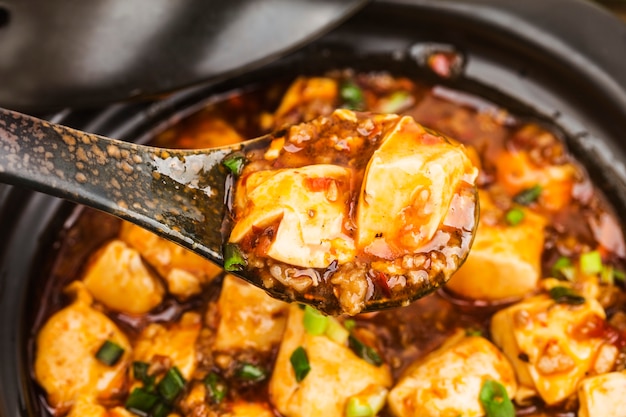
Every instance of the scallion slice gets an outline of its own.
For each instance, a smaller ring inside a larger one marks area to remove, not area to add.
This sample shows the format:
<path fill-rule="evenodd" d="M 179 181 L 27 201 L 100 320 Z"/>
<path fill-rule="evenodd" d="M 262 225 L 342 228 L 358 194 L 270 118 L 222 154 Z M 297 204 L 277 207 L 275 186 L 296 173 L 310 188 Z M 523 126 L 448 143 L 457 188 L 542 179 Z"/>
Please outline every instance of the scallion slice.
<path fill-rule="evenodd" d="M 245 257 L 237 245 L 231 243 L 227 243 L 224 247 L 224 269 L 229 272 L 242 271 L 247 267 L 247 261 Z"/>
<path fill-rule="evenodd" d="M 394 92 L 389 96 L 385 99 L 381 100 L 382 106 L 377 110 L 383 113 L 397 113 L 400 111 L 405 109 L 413 104 L 414 100 L 411 94 L 406 91 L 400 90 Z"/>
<path fill-rule="evenodd" d="M 521 208 L 516 207 L 507 211 L 505 215 L 505 219 L 508 224 L 512 226 L 515 226 L 519 224 L 524 220 L 525 216 L 524 212 Z"/>
<path fill-rule="evenodd" d="M 556 301 L 557 303 L 564 304 L 579 305 L 585 303 L 585 298 L 577 293 L 569 287 L 561 286 L 555 286 L 549 290 L 550 297 Z"/>
<path fill-rule="evenodd" d="M 491 380 L 486 380 L 483 384 L 479 396 L 480 401 L 486 413 L 487 417 L 515 417 L 515 410 L 513 404 L 509 398 L 506 388 L 499 382 Z"/>
<path fill-rule="evenodd" d="M 166 417 L 171 413 L 172 409 L 172 407 L 168 405 L 163 402 L 157 402 L 157 403 L 152 409 L 150 412 L 150 417 Z"/>
<path fill-rule="evenodd" d="M 211 372 L 205 377 L 204 382 L 208 390 L 209 395 L 211 399 L 214 403 L 218 404 L 222 402 L 226 396 L 228 392 L 228 388 L 226 384 L 222 378 L 215 372 Z"/>
<path fill-rule="evenodd" d="M 106 340 L 97 351 L 95 356 L 99 361 L 108 366 L 112 366 L 116 364 L 120 359 L 124 353 L 124 349 L 117 344 L 109 340 Z"/>
<path fill-rule="evenodd" d="M 304 310 L 303 323 L 305 329 L 309 334 L 314 335 L 320 335 L 324 334 L 328 325 L 329 318 L 314 308 L 308 305 L 306 305 Z"/>
<path fill-rule="evenodd" d="M 132 363 L 133 375 L 134 379 L 144 382 L 148 377 L 148 374 L 149 364 L 145 362 L 139 361 L 135 361 Z"/>
<path fill-rule="evenodd" d="M 169 403 L 173 403 L 176 399 L 182 392 L 184 389 L 186 381 L 180 372 L 178 368 L 174 366 L 168 370 L 168 371 L 158 384 L 157 389 L 160 395 Z"/>
<path fill-rule="evenodd" d="M 604 265 L 600 274 L 600 282 L 604 284 L 606 284 L 613 285 L 615 280 L 614 268 L 612 266 L 608 265 Z"/>
<path fill-rule="evenodd" d="M 153 392 L 155 387 L 155 376 L 151 376 L 148 374 L 149 366 L 150 366 L 147 362 L 135 361 L 132 364 L 133 373 L 133 377 L 137 380 L 141 381 L 144 385 L 143 388 L 149 392 Z"/>
<path fill-rule="evenodd" d="M 346 319 L 343 324 L 344 326 L 348 331 L 352 331 L 356 326 L 356 324 L 355 320 L 351 319 Z"/>
<path fill-rule="evenodd" d="M 354 110 L 359 110 L 363 108 L 364 102 L 364 97 L 362 89 L 352 81 L 344 81 L 340 86 L 340 96 L 347 108 Z"/>
<path fill-rule="evenodd" d="M 469 337 L 480 337 L 484 335 L 480 329 L 472 328 L 466 328 L 465 331 L 465 335 Z"/>
<path fill-rule="evenodd" d="M 348 339 L 349 335 L 349 331 L 336 319 L 332 317 L 328 317 L 328 324 L 325 330 L 325 333 L 328 338 L 341 345 L 345 345 Z"/>
<path fill-rule="evenodd" d="M 524 190 L 514 196 L 513 200 L 517 203 L 521 205 L 525 205 L 525 206 L 529 205 L 537 200 L 541 194 L 542 190 L 542 186 L 538 185 L 538 184 L 530 188 Z"/>
<path fill-rule="evenodd" d="M 349 398 L 346 405 L 345 413 L 346 417 L 374 417 L 375 415 L 374 411 L 368 402 L 364 399 L 359 396 L 355 396 Z"/>
<path fill-rule="evenodd" d="M 222 161 L 222 164 L 232 172 L 236 176 L 240 175 L 247 161 L 247 160 L 244 154 L 240 152 L 235 152 L 225 157 Z"/>
<path fill-rule="evenodd" d="M 159 397 L 156 395 L 145 390 L 145 389 L 139 387 L 134 389 L 128 397 L 125 404 L 125 408 L 137 415 L 142 416 L 149 416 L 152 409 L 159 401 Z"/>
<path fill-rule="evenodd" d="M 551 269 L 552 274 L 554 278 L 561 279 L 565 278 L 569 281 L 574 281 L 576 272 L 575 268 L 570 258 L 562 256 L 556 260 Z"/>
<path fill-rule="evenodd" d="M 293 368 L 296 380 L 299 383 L 307 376 L 311 369 L 308 357 L 306 352 L 304 348 L 301 346 L 294 350 L 290 358 L 291 363 Z"/>
<path fill-rule="evenodd" d="M 600 252 L 596 250 L 592 251 L 581 254 L 580 259 L 580 267 L 582 272 L 587 275 L 591 275 L 601 273 L 603 266 L 602 258 Z"/>
<path fill-rule="evenodd" d="M 244 363 L 237 372 L 237 376 L 241 379 L 249 381 L 253 381 L 255 382 L 263 380 L 267 377 L 266 371 L 258 366 L 248 363 Z"/>
<path fill-rule="evenodd" d="M 372 348 L 366 345 L 351 334 L 348 339 L 348 343 L 351 350 L 358 356 L 367 362 L 375 366 L 381 366 L 383 362 L 381 358 L 376 351 Z"/>

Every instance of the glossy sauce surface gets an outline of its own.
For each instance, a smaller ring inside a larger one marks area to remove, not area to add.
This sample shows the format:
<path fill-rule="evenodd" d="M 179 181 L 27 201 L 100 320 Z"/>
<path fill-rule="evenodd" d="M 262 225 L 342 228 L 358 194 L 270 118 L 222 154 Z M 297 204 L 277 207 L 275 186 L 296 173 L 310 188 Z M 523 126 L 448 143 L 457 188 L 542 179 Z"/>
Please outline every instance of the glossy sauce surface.
<path fill-rule="evenodd" d="M 462 146 L 433 131 L 425 129 L 406 116 L 368 114 L 342 109 L 307 123 L 292 126 L 276 134 L 268 148 L 249 152 L 241 156 L 246 165 L 237 172 L 238 180 L 229 194 L 234 195 L 231 211 L 232 225 L 228 239 L 230 248 L 246 256 L 237 269 L 258 270 L 265 288 L 283 287 L 282 292 L 298 291 L 317 308 L 327 313 L 343 312 L 353 315 L 367 308 L 406 303 L 443 285 L 466 257 L 476 228 L 478 210 L 474 183 L 477 172 Z"/>
<path fill-rule="evenodd" d="M 230 97 L 202 111 L 155 138 L 155 143 L 162 146 L 206 147 L 253 137 L 327 113 L 341 106 L 373 111 L 407 114 L 420 123 L 457 140 L 472 150 L 471 160 L 480 168 L 478 178 L 482 208 L 477 250 L 447 287 L 406 307 L 337 319 L 353 336 L 379 354 L 383 364 L 367 372 L 378 372 L 377 380 L 393 393 L 412 369 L 415 361 L 423 360 L 459 331 L 484 337 L 508 355 L 505 332 L 493 322 L 494 313 L 504 322 L 511 307 L 527 305 L 513 318 L 531 314 L 542 303 L 551 303 L 551 311 L 564 311 L 567 317 L 586 311 L 584 321 L 571 324 L 555 322 L 551 325 L 576 328 L 574 343 L 612 353 L 604 366 L 579 360 L 574 367 L 556 371 L 546 366 L 547 348 L 534 357 L 531 349 L 515 355 L 543 370 L 534 383 L 558 384 L 558 374 L 582 369 L 591 376 L 612 373 L 626 369 L 626 300 L 623 277 L 625 249 L 620 226 L 582 168 L 569 156 L 557 130 L 536 121 L 523 120 L 476 96 L 383 73 L 358 73 L 338 71 L 321 78 L 298 78 L 290 84 L 280 83 Z M 139 232 L 101 214 L 83 210 L 59 239 L 60 250 L 46 287 L 41 291 L 42 309 L 33 332 L 34 360 L 47 354 L 36 337 L 52 315 L 71 305 L 73 298 L 62 291 L 71 281 L 83 279 L 98 259 L 94 251 L 114 238 L 137 250 L 164 290 L 160 303 L 142 315 L 112 310 L 96 293 L 91 308 L 105 313 L 127 336 L 134 352 L 128 352 L 125 386 L 94 402 L 108 410 L 124 405 L 131 388 L 141 385 L 130 370 L 132 361 L 147 360 L 158 379 L 173 364 L 182 368 L 184 362 L 162 350 L 150 361 L 138 353 L 147 339 L 160 344 L 156 335 L 166 331 L 174 346 L 181 329 L 194 329 L 195 368 L 186 379 L 185 389 L 173 407 L 182 416 L 244 415 L 243 408 L 256 415 L 306 415 L 293 411 L 313 407 L 305 403 L 285 405 L 282 388 L 272 375 L 282 375 L 284 350 L 296 327 L 288 319 L 298 313 L 262 294 L 254 293 L 220 272 L 188 259 L 178 262 L 176 250 L 157 251 L 158 244 Z M 559 399 L 548 389 L 525 398 L 515 397 L 517 415 L 540 416 L 575 416 L 582 398 L 574 391 Z M 549 300 L 556 287 L 568 287 L 585 300 L 582 306 Z M 57 402 L 42 390 L 42 401 L 54 414 L 62 415 L 78 405 Z M 209 389 L 208 375 L 217 375 L 229 391 L 219 402 Z M 312 368 L 324 367 L 313 354 L 317 336 L 305 336 L 298 342 L 307 349 Z M 497 274 L 474 275 L 473 265 L 492 265 L 493 258 L 511 262 L 494 265 Z M 177 288 L 180 276 L 197 278 L 198 291 Z M 342 392 L 356 396 L 361 390 L 346 384 L 332 401 L 346 403 Z M 602 260 L 601 271 L 584 267 L 583 262 L 597 253 Z M 355 101 L 345 93 L 346 85 L 358 87 L 362 95 Z M 263 376 L 256 379 L 243 371 L 249 364 L 261 370 Z M 492 277 L 507 276 L 516 285 L 499 286 Z M 529 201 L 519 196 L 538 186 L 541 192 Z M 239 327 L 250 336 L 244 341 L 228 331 Z M 391 397 L 379 415 L 394 416 Z M 300 385 L 325 377 L 311 372 Z M 535 281 L 513 279 L 518 269 L 521 276 L 535 275 Z M 569 266 L 554 268 L 561 258 L 569 259 Z M 503 236 L 517 245 L 502 247 Z M 281 166 L 289 166 L 289 160 L 279 159 Z M 335 375 L 328 370 L 328 385 Z M 311 187 L 328 185 L 312 181 Z M 33 370 L 34 379 L 40 380 L 40 374 Z"/>

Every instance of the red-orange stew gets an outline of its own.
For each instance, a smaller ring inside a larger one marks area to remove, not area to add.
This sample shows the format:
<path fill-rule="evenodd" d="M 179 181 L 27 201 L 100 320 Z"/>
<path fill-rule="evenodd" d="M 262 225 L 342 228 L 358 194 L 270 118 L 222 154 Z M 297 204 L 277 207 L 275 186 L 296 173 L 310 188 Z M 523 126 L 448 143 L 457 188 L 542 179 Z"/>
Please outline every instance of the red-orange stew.
<path fill-rule="evenodd" d="M 329 317 L 309 306 L 288 305 L 227 274 L 202 259 L 143 230 L 91 210 L 81 210 L 60 239 L 60 250 L 45 291 L 34 338 L 33 376 L 41 390 L 41 400 L 52 415 L 87 416 L 348 416 L 555 416 L 605 416 L 622 414 L 626 379 L 625 247 L 620 224 L 581 166 L 569 154 L 558 131 L 541 122 L 521 118 L 482 98 L 390 74 L 337 71 L 318 77 L 302 77 L 233 94 L 195 114 L 154 138 L 157 146 L 204 147 L 236 142 L 331 113 L 337 108 L 408 115 L 427 128 L 462 143 L 468 158 L 476 168 L 481 217 L 469 257 L 444 288 L 405 307 L 373 313 Z M 236 243 L 261 268 L 270 271 L 266 255 L 275 241 L 275 224 L 271 220 L 261 227 L 250 227 Z M 242 170 L 243 181 L 265 168 L 299 169 L 303 166 L 287 130 L 285 142 L 276 144 L 274 159 L 261 155 Z M 343 199 L 339 180 L 327 175 L 303 178 L 301 185 Z M 335 142 L 331 150 L 325 141 L 304 162 L 327 163 L 351 144 Z M 386 272 L 384 281 L 391 291 L 401 275 Z M 368 261 L 354 273 L 375 280 Z M 244 208 L 253 191 L 235 197 Z M 350 175 L 364 175 L 363 164 L 349 170 Z"/>

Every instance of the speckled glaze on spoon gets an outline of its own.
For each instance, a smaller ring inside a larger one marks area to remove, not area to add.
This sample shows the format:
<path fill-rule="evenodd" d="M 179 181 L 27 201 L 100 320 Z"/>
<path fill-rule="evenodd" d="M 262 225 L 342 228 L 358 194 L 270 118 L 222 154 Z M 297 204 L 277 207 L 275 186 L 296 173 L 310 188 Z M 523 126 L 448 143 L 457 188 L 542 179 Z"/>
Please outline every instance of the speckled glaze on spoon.
<path fill-rule="evenodd" d="M 236 177 L 222 162 L 232 154 L 258 155 L 289 136 L 284 130 L 231 146 L 197 150 L 174 150 L 134 144 L 87 133 L 0 108 L 0 182 L 26 187 L 98 209 L 134 223 L 183 246 L 220 265 L 224 265 L 224 244 L 230 234 L 231 213 L 233 187 Z M 465 201 L 465 222 L 462 228 L 454 228 L 458 247 L 450 247 L 454 256 L 438 261 L 440 268 L 422 271 L 425 275 L 402 291 L 371 295 L 358 307 L 358 311 L 369 311 L 404 305 L 431 292 L 445 283 L 466 258 L 475 231 L 477 207 L 475 191 L 470 189 Z M 296 301 L 310 304 L 327 313 L 336 314 L 347 311 L 339 300 L 340 294 L 330 286 L 332 272 L 316 287 L 304 292 L 281 281 L 282 285 L 252 266 L 233 270 L 236 275 L 265 290 L 272 296 L 287 301 Z M 299 125 L 298 129 L 325 130 L 320 126 L 344 126 L 341 135 L 357 134 L 355 124 L 342 118 L 341 111 L 330 116 Z M 430 245 L 424 255 L 428 266 L 444 253 Z M 370 122 L 368 114 L 356 116 L 349 112 L 348 117 L 363 122 Z M 307 151 L 317 155 L 320 151 L 312 148 Z M 400 118 L 390 114 L 391 120 Z M 364 276 L 358 279 L 371 281 Z"/>
<path fill-rule="evenodd" d="M 223 264 L 221 227 L 225 212 L 224 194 L 228 171 L 219 163 L 228 155 L 245 147 L 255 146 L 270 139 L 264 137 L 233 146 L 206 150 L 172 150 L 134 144 L 76 130 L 5 109 L 0 109 L 0 182 L 26 187 L 98 209 L 139 225 L 184 246 L 218 264 Z"/>

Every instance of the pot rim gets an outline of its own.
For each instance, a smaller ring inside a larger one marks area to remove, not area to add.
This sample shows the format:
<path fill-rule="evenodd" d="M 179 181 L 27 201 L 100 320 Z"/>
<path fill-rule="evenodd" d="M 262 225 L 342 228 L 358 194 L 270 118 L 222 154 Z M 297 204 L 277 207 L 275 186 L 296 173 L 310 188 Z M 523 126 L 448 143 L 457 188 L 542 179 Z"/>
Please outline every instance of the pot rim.
<path fill-rule="evenodd" d="M 581 80 L 578 86 L 593 99 L 601 97 L 604 101 L 601 107 L 610 109 L 600 120 L 626 120 L 626 62 L 612 58 L 626 50 L 626 25 L 596 6 L 581 0 L 551 0 L 549 8 L 543 0 L 519 2 L 511 0 L 377 0 L 334 31 L 290 58 L 296 60 L 298 55 L 316 51 L 323 55 L 325 44 L 346 48 L 355 39 L 351 30 L 360 30 L 375 19 L 397 17 L 412 11 L 405 19 L 418 16 L 417 21 L 435 27 L 443 22 L 454 26 L 444 34 L 452 41 L 467 33 L 474 37 L 487 37 L 491 43 L 483 45 L 478 41 L 476 59 L 467 66 L 468 75 L 479 81 L 486 81 L 480 71 L 491 64 L 496 70 L 498 66 L 484 56 L 484 51 L 497 46 L 514 48 L 515 52 L 528 54 L 538 60 L 545 59 L 549 72 L 568 71 L 568 79 Z M 29 280 L 40 265 L 35 264 L 42 250 L 50 248 L 63 224 L 71 206 L 61 200 L 26 190 L 0 185 L 0 227 L 4 238 L 0 244 L 0 360 L 3 364 L 0 376 L 0 415 L 11 417 L 36 415 L 28 389 L 30 384 L 28 369 L 24 362 L 28 359 L 26 342 L 32 330 L 25 327 L 24 313 L 34 308 L 27 297 Z M 243 79 L 253 79 L 255 73 L 217 84 L 211 83 L 183 90 L 161 101 L 115 105 L 91 115 L 84 129 L 122 138 L 138 138 L 167 115 L 180 114 L 178 109 L 198 102 L 198 97 L 219 85 L 223 90 L 236 85 Z M 598 166 L 597 178 L 608 183 L 605 193 L 614 192 L 617 198 L 612 204 L 626 208 L 626 170 L 620 171 L 620 164 L 608 171 L 603 168 L 611 165 L 613 159 L 623 156 L 626 143 L 606 144 L 602 138 L 620 138 L 615 133 L 620 126 L 580 126 L 567 118 L 555 117 L 556 122 L 575 135 L 583 131 L 588 135 L 590 149 L 601 153 L 585 157 L 590 166 Z M 550 96 L 522 88 L 517 92 L 525 102 L 538 95 L 538 102 L 545 99 L 552 105 Z M 48 116 L 68 124 L 79 123 L 71 117 L 86 114 L 68 111 Z M 587 28 L 598 28 L 590 38 L 570 22 L 583 17 Z M 563 20 L 545 11 L 555 6 L 566 7 L 568 19 Z M 400 43 L 404 51 L 406 42 L 397 42 L 392 34 L 384 40 L 391 46 L 382 48 L 387 55 Z M 347 49 L 352 53 L 374 53 L 381 45 L 374 43 L 357 50 Z M 588 152 L 585 143 L 574 149 L 577 157 Z M 401 28 L 402 35 L 412 34 L 413 28 Z M 533 81 L 541 87 L 543 79 L 538 74 Z M 550 115 L 551 106 L 537 110 Z M 563 111 L 577 115 L 573 107 Z M 259 71 L 272 72 L 272 65 Z M 600 40 L 604 48 L 593 48 Z M 120 114 L 130 112 L 120 122 Z M 584 95 L 575 100 L 585 100 Z M 466 50 L 470 56 L 474 50 Z"/>

